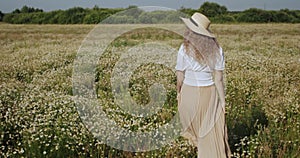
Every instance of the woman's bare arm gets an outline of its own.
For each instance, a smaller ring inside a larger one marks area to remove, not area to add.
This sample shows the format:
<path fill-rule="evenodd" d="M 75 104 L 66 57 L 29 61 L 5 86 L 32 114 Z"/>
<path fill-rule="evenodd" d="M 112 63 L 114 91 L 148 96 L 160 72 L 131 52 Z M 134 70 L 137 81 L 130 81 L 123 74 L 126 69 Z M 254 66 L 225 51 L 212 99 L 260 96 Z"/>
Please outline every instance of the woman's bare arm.
<path fill-rule="evenodd" d="M 223 75 L 223 71 L 215 70 L 214 73 L 214 80 L 216 87 L 220 100 L 222 106 L 225 106 L 225 94 L 224 90 Z"/>
<path fill-rule="evenodd" d="M 177 69 L 176 73 L 177 79 L 177 94 L 179 94 L 180 93 L 184 78 L 184 72 L 182 71 L 178 71 Z"/>

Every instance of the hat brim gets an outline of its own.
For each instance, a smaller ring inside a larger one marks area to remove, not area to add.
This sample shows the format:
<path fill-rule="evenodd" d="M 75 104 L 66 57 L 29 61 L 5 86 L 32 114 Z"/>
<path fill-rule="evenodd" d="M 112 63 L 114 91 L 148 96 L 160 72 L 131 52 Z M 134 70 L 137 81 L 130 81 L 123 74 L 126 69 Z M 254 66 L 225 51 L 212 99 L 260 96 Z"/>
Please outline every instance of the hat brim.
<path fill-rule="evenodd" d="M 207 30 L 207 29 L 201 26 L 197 26 L 192 22 L 191 21 L 189 18 L 184 18 L 180 17 L 181 19 L 189 29 L 196 33 L 206 36 L 213 38 L 215 38 L 215 35 Z"/>

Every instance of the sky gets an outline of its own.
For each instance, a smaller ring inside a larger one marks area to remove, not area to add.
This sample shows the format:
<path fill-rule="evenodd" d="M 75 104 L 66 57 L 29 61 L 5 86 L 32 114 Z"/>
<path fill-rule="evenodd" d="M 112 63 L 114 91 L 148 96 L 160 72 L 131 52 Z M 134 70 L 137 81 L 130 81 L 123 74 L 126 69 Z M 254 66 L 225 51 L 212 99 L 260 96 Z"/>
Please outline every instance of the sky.
<path fill-rule="evenodd" d="M 158 6 L 165 7 L 173 9 L 178 9 L 181 7 L 197 9 L 206 1 L 213 2 L 226 6 L 228 10 L 233 11 L 242 11 L 246 9 L 253 8 L 257 8 L 271 10 L 278 10 L 287 8 L 291 10 L 300 10 L 300 0 L 0 0 L 0 11 L 7 13 L 12 11 L 25 5 L 36 8 L 43 9 L 44 11 L 48 11 L 61 9 L 63 10 L 77 6 L 78 7 L 88 8 L 92 8 L 93 6 L 97 5 L 101 8 L 125 8 L 130 5 L 143 6 Z"/>

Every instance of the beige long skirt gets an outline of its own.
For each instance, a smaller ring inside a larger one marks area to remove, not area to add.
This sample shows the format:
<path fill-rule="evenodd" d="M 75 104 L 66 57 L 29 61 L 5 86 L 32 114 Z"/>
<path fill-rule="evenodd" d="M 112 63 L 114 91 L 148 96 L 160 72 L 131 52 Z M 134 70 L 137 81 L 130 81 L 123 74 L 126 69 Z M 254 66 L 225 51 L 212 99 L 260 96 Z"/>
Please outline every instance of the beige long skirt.
<path fill-rule="evenodd" d="M 202 87 L 188 86 L 190 85 L 183 84 L 180 95 L 178 109 L 183 130 L 182 131 L 182 136 L 186 138 L 193 143 L 197 147 L 198 153 L 198 158 L 223 158 L 230 157 L 231 154 L 228 142 L 227 131 L 225 120 L 225 107 L 222 107 L 219 101 L 215 85 Z"/>

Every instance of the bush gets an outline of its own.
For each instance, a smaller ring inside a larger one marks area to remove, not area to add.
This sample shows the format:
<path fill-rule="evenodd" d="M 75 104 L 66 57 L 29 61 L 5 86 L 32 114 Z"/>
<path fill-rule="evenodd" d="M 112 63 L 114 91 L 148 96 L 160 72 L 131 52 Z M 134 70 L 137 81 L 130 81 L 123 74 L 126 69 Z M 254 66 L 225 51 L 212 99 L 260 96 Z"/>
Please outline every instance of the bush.
<path fill-rule="evenodd" d="M 220 15 L 228 13 L 227 12 L 227 8 L 224 6 L 220 6 L 219 4 L 212 2 L 207 2 L 203 3 L 199 9 L 199 13 L 200 12 L 205 15 L 209 17 L 215 17 Z"/>
<path fill-rule="evenodd" d="M 238 22 L 255 22 L 253 23 L 258 22 L 270 22 L 271 18 L 272 18 L 271 14 L 266 11 L 260 9 L 254 8 L 250 8 L 250 9 L 243 11 L 245 12 L 240 13 L 240 14 L 237 19 Z"/>
<path fill-rule="evenodd" d="M 224 15 L 220 15 L 213 18 L 211 18 L 211 21 L 214 23 L 232 23 L 236 22 L 236 20 L 233 16 L 225 14 Z"/>
<path fill-rule="evenodd" d="M 277 12 L 275 12 L 273 13 L 274 17 L 274 20 L 271 22 L 288 22 L 286 23 L 295 22 L 296 20 L 296 18 L 291 15 L 288 14 L 288 13 L 281 11 Z"/>
<path fill-rule="evenodd" d="M 0 23 L 3 19 L 4 13 L 3 14 L 0 10 Z"/>

